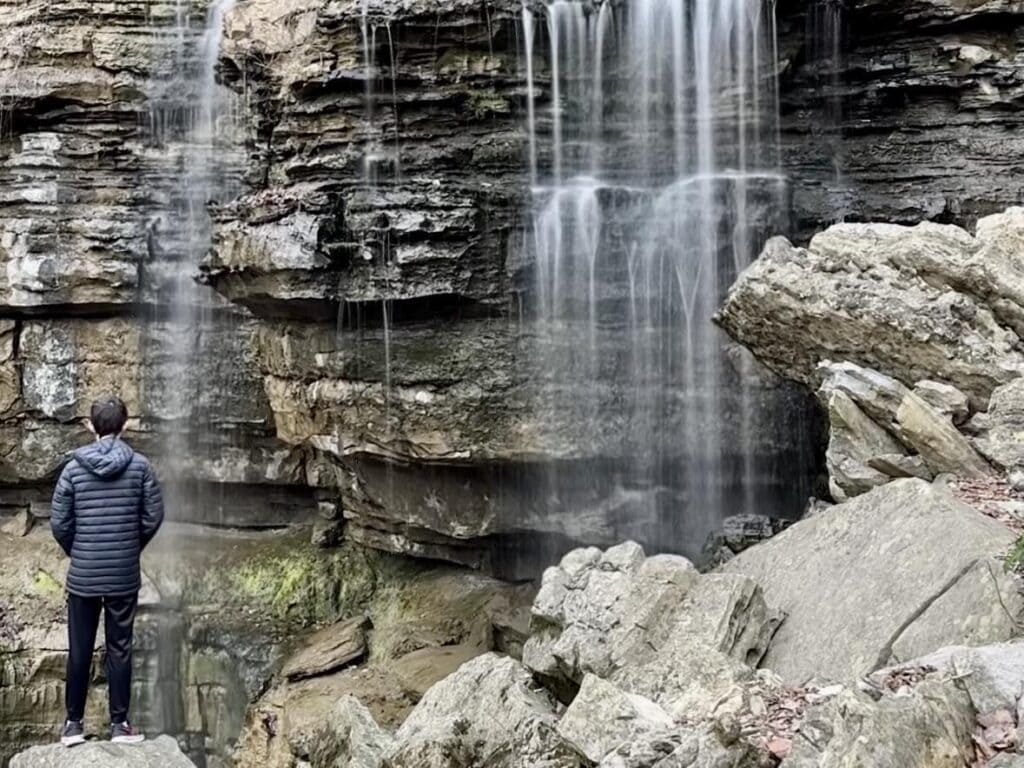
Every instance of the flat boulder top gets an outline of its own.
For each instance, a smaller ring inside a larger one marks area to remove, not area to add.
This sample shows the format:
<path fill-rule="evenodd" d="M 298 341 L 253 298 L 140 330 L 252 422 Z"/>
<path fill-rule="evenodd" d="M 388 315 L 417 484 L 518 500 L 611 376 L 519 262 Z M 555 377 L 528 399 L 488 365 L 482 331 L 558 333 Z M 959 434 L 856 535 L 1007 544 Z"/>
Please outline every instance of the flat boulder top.
<path fill-rule="evenodd" d="M 739 555 L 723 567 L 724 571 L 747 575 L 761 584 L 767 604 L 786 613 L 762 663 L 790 682 L 827 679 L 843 680 L 950 645 L 972 645 L 1009 639 L 1014 631 L 1016 615 L 1024 605 L 1011 577 L 996 559 L 1006 553 L 1016 538 L 1007 528 L 953 497 L 943 484 L 930 484 L 914 478 L 892 482 L 800 522 L 774 538 Z"/>
<path fill-rule="evenodd" d="M 121 745 L 106 741 L 90 742 L 70 749 L 58 744 L 33 747 L 13 757 L 9 768 L 196 768 L 194 763 L 182 753 L 175 740 L 168 736 L 162 736 L 137 745 Z"/>

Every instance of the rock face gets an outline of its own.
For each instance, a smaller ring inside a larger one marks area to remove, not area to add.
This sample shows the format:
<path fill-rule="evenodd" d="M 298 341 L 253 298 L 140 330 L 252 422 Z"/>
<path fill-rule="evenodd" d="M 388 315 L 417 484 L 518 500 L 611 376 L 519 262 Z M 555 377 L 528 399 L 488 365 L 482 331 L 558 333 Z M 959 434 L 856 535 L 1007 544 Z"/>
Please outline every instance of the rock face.
<path fill-rule="evenodd" d="M 1007 43 L 1005 20 L 1018 18 L 1019 6 L 1003 0 L 964 4 L 953 0 L 862 0 L 840 4 L 780 3 L 783 57 L 789 66 L 782 76 L 783 164 L 800 183 L 794 186 L 794 211 L 800 233 L 812 234 L 825 223 L 841 220 L 884 221 L 911 224 L 926 220 L 966 223 L 1019 202 L 1015 169 L 1010 159 L 1020 151 L 1013 136 L 1021 118 L 1018 111 L 1010 106 L 1020 86 L 1020 50 Z"/>
<path fill-rule="evenodd" d="M 564 408 L 544 357 L 572 355 L 573 334 L 547 334 L 532 322 L 536 285 L 522 240 L 532 237 L 526 211 L 530 190 L 520 3 L 501 0 L 482 9 L 472 2 L 368 3 L 329 3 L 307 0 L 286 5 L 262 0 L 238 5 L 227 18 L 221 63 L 223 77 L 244 94 L 255 164 L 246 193 L 217 210 L 213 245 L 203 266 L 204 279 L 225 297 L 260 316 L 263 384 L 281 441 L 316 458 L 309 483 L 342 499 L 350 538 L 378 548 L 532 576 L 555 556 L 580 543 L 608 546 L 626 538 L 653 538 L 658 525 L 677 538 L 671 546 L 697 557 L 709 529 L 695 517 L 674 515 L 686 497 L 679 471 L 652 482 L 622 468 L 638 464 L 655 425 L 615 416 L 629 395 L 617 362 L 631 345 L 625 333 L 607 344 L 608 372 Z M 812 464 L 790 440 L 747 424 L 745 441 L 770 464 Z M 801 494 L 766 470 L 757 477 L 776 517 L 798 509 Z M 761 414 L 781 391 L 803 415 L 808 401 L 777 380 L 766 387 L 749 377 L 761 398 L 749 411 Z M 538 52 L 534 66 L 537 102 L 545 112 L 552 97 L 549 67 Z M 714 479 L 732 491 L 742 458 L 739 441 L 725 440 L 726 477 Z M 692 425 L 736 435 L 745 429 L 738 406 L 723 423 Z M 762 204 L 751 205 L 752 230 L 760 231 L 768 215 Z M 681 428 L 679 410 L 668 408 L 665 435 Z M 683 441 L 665 440 L 674 462 L 685 460 Z M 526 553 L 538 553 L 528 568 L 517 572 L 518 561 Z M 665 510 L 654 524 L 651 509 Z"/>
<path fill-rule="evenodd" d="M 202 488 L 223 484 L 237 486 L 220 505 L 201 493 L 204 502 L 179 511 L 181 518 L 245 525 L 248 515 L 260 525 L 304 518 L 312 509 L 312 493 L 305 487 L 301 454 L 276 442 L 255 356 L 255 323 L 208 289 L 198 300 L 206 305 L 194 328 L 170 331 L 168 283 L 176 272 L 188 270 L 180 254 L 181 221 L 170 221 L 188 148 L 179 128 L 158 130 L 168 100 L 194 101 L 196 94 L 163 92 L 176 67 L 192 66 L 199 30 L 195 23 L 182 30 L 182 58 L 176 58 L 175 43 L 161 32 L 176 23 L 174 3 L 152 2 L 129 7 L 100 2 L 74 7 L 32 2 L 6 5 L 0 32 L 0 101 L 4 102 L 0 143 L 0 273 L 0 512 L 44 514 L 52 480 L 67 452 L 89 438 L 79 423 L 93 397 L 102 392 L 117 392 L 127 403 L 131 418 L 128 438 L 152 455 L 163 475 L 183 478 Z M 196 345 L 186 363 L 195 371 L 186 392 L 176 392 L 168 362 L 182 332 Z M 193 433 L 188 457 L 169 447 L 172 435 L 184 429 Z"/>
<path fill-rule="evenodd" d="M 165 735 L 138 745 L 120 745 L 107 742 L 89 743 L 70 749 L 58 744 L 31 748 L 15 756 L 10 763 L 10 768 L 195 768 L 195 764 L 183 754 L 174 740 Z"/>
<path fill-rule="evenodd" d="M 204 512 L 232 523 L 278 524 L 309 513 L 318 495 L 342 500 L 353 537 L 383 549 L 483 565 L 513 550 L 534 551 L 534 534 L 556 538 L 558 551 L 583 540 L 604 545 L 628 537 L 643 488 L 622 486 L 606 468 L 623 457 L 621 431 L 580 432 L 580 413 L 535 413 L 530 403 L 541 380 L 517 322 L 531 290 L 517 255 L 527 178 L 520 2 L 369 3 L 365 21 L 360 3 L 240 3 L 226 18 L 218 76 L 236 92 L 246 148 L 217 164 L 239 193 L 214 210 L 213 244 L 203 267 L 204 279 L 236 308 L 207 294 L 211 309 L 198 336 L 211 340 L 191 422 L 212 425 L 181 472 L 204 485 L 238 484 L 229 509 Z M 0 90 L 4 103 L 0 214 L 0 323 L 0 476 L 0 509 L 42 511 L 48 484 L 67 445 L 84 438 L 73 419 L 96 389 L 114 386 L 136 405 L 137 440 L 156 453 L 179 424 L 160 392 L 165 389 L 167 282 L 181 264 L 177 234 L 166 220 L 188 149 L 174 121 L 160 121 L 197 94 L 166 92 L 175 63 L 174 3 L 94 4 L 72 9 L 38 1 L 14 5 L 1 30 Z M 950 5 L 907 1 L 846 6 L 852 30 L 837 81 L 823 79 L 801 3 L 780 4 L 784 165 L 794 180 L 794 212 L 802 234 L 843 213 L 903 221 L 935 217 L 966 222 L 1016 199 L 1004 141 L 1017 69 L 1011 47 L 997 44 L 1009 6 L 989 3 L 963 12 Z M 921 278 L 975 298 L 986 291 L 999 324 L 1015 328 L 1013 268 L 993 271 L 974 257 Z M 541 487 L 551 457 L 579 463 L 604 485 L 571 489 L 554 516 Z M 979 364 L 1018 366 L 982 314 L 963 321 Z M 971 301 L 933 307 L 936 356 L 950 350 L 956 314 L 971 315 Z M 837 179 L 827 111 L 835 95 L 851 151 L 838 155 L 848 166 Z M 767 434 L 758 445 L 789 466 L 801 458 Z M 992 225 L 975 239 L 1011 243 L 1013 223 Z M 977 399 L 993 382 L 968 387 L 933 365 L 935 376 Z M 545 62 L 534 62 L 539 104 L 550 99 Z M 185 38 L 197 38 L 204 9 L 196 7 Z M 362 26 L 375 33 L 364 50 Z"/>
<path fill-rule="evenodd" d="M 903 479 L 885 485 L 795 525 L 773 539 L 738 556 L 723 567 L 727 573 L 746 575 L 762 586 L 765 600 L 786 614 L 762 662 L 789 682 L 798 683 L 822 676 L 845 679 L 949 645 L 966 642 L 976 644 L 1012 638 L 1024 603 L 1014 582 L 999 560 L 1015 540 L 1010 530 L 954 499 L 946 488 L 916 479 Z"/>

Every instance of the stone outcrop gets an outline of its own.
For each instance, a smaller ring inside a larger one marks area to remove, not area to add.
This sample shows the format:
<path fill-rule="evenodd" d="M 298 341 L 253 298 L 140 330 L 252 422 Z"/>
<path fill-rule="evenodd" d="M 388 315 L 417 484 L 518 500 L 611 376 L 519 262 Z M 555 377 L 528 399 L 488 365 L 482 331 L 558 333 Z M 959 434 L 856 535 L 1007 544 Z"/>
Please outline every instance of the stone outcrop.
<path fill-rule="evenodd" d="M 88 743 L 70 750 L 59 744 L 31 748 L 15 756 L 10 763 L 10 768 L 195 768 L 195 764 L 183 754 L 174 740 L 165 735 L 138 745 L 121 745 L 108 742 Z"/>
<path fill-rule="evenodd" d="M 492 633 L 486 619 L 488 602 L 505 609 L 530 599 L 511 587 L 473 575 L 460 587 L 457 573 L 425 573 L 415 565 L 350 546 L 326 552 L 310 545 L 303 533 L 163 532 L 147 549 L 143 560 L 144 586 L 136 629 L 136 662 L 132 720 L 148 733 L 171 733 L 194 761 L 212 768 L 223 768 L 239 739 L 247 707 L 267 689 L 297 637 L 311 633 L 311 627 L 334 624 L 341 616 L 361 615 L 375 598 L 378 606 L 400 606 L 403 598 L 424 610 L 375 610 L 382 649 L 397 648 L 404 654 L 431 644 L 484 642 Z M 0 580 L 0 761 L 33 744 L 50 742 L 63 715 L 64 671 L 67 653 L 63 580 L 68 561 L 42 526 L 16 541 L 6 534 L 0 534 L 5 563 Z M 98 733 L 107 717 L 104 684 L 91 688 L 86 726 Z M 394 672 L 398 680 L 412 679 L 408 686 L 422 686 L 427 674 L 411 661 Z M 439 658 L 429 665 L 439 677 L 452 668 Z M 102 639 L 94 663 L 102 665 Z"/>
<path fill-rule="evenodd" d="M 769 541 L 743 553 L 723 567 L 728 574 L 744 574 L 762 586 L 766 602 L 787 614 L 763 658 L 763 664 L 794 684 L 821 678 L 846 679 L 953 644 L 1004 641 L 1015 635 L 1024 603 L 1012 576 L 1006 572 L 1000 560 L 1015 540 L 1009 529 L 955 499 L 944 486 L 905 478 L 888 484 L 796 524 Z"/>

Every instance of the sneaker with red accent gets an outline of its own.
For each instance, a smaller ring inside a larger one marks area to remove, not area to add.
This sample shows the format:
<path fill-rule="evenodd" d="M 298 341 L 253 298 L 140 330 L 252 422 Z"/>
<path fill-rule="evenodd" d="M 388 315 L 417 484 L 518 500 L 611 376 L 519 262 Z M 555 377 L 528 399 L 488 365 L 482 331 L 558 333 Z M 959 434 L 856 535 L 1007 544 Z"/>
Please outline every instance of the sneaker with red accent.
<path fill-rule="evenodd" d="M 143 742 L 145 738 L 144 734 L 136 730 L 128 721 L 121 723 L 112 723 L 110 727 L 110 740 L 114 743 L 119 743 L 130 744 Z"/>
<path fill-rule="evenodd" d="M 61 734 L 61 742 L 64 746 L 69 747 L 84 743 L 86 740 L 82 721 L 77 721 L 67 720 L 64 725 Z"/>

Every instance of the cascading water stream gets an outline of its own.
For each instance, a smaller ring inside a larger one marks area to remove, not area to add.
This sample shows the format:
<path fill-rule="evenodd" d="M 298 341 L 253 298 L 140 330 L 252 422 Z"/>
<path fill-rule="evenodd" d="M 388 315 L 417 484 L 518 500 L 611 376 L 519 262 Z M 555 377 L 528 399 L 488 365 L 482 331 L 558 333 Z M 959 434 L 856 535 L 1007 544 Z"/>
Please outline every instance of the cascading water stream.
<path fill-rule="evenodd" d="M 207 351 L 215 313 L 224 303 L 213 290 L 198 283 L 199 264 L 211 246 L 212 231 L 209 203 L 227 201 L 239 193 L 243 161 L 234 123 L 234 96 L 215 81 L 224 19 L 236 0 L 215 0 L 198 13 L 188 0 L 177 0 L 175 28 L 167 36 L 172 66 L 153 75 L 149 138 L 163 164 L 160 195 L 164 201 L 155 214 L 153 226 L 156 249 L 151 267 L 157 311 L 152 324 L 157 380 L 148 383 L 151 403 L 164 442 L 160 447 L 169 510 L 180 519 L 205 519 L 209 516 L 194 480 L 195 473 L 182 462 L 197 459 L 208 442 L 210 393 L 205 390 L 203 380 L 217 363 Z"/>
<path fill-rule="evenodd" d="M 145 289 L 152 308 L 146 320 L 144 349 L 151 377 L 145 381 L 147 406 L 158 441 L 155 457 L 164 490 L 168 523 L 155 546 L 173 551 L 178 545 L 178 521 L 217 521 L 221 500 L 196 479 L 210 438 L 212 405 L 224 392 L 210 392 L 210 378 L 220 364 L 211 345 L 211 337 L 231 329 L 233 321 L 217 293 L 197 281 L 200 263 L 213 241 L 209 203 L 227 201 L 238 194 L 244 158 L 234 122 L 234 94 L 217 83 L 216 74 L 225 17 L 235 4 L 235 0 L 216 0 L 198 9 L 190 0 L 177 0 L 174 27 L 155 30 L 160 57 L 150 81 L 150 107 L 147 138 L 154 169 L 151 194 L 157 202 L 149 224 L 150 250 Z M 155 700 L 140 703 L 141 725 L 176 735 L 200 766 L 205 764 L 204 735 L 188 733 L 182 667 L 184 616 L 178 608 L 178 586 L 169 575 L 161 574 L 162 609 L 155 618 L 159 631 L 144 640 L 145 652 L 154 656 Z"/>
<path fill-rule="evenodd" d="M 594 486 L 622 500 L 608 531 L 656 542 L 662 548 L 695 553 L 724 516 L 744 512 L 778 513 L 781 505 L 762 492 L 779 490 L 773 457 L 759 445 L 774 431 L 772 398 L 757 385 L 751 363 L 742 355 L 729 354 L 712 318 L 728 286 L 753 256 L 767 233 L 783 229 L 786 189 L 778 164 L 778 104 L 774 49 L 774 4 L 760 0 L 628 0 L 624 3 L 553 0 L 547 6 L 524 5 L 530 177 L 533 183 L 532 236 L 527 236 L 527 260 L 534 264 L 538 351 L 543 379 L 538 400 L 550 423 L 572 425 L 573 445 L 561 438 L 567 454 L 583 458 L 614 457 L 609 466 L 583 462 Z M 553 473 L 551 498 L 565 499 L 568 487 L 586 485 L 563 465 Z M 548 73 L 538 74 L 541 59 L 549 62 Z"/>

